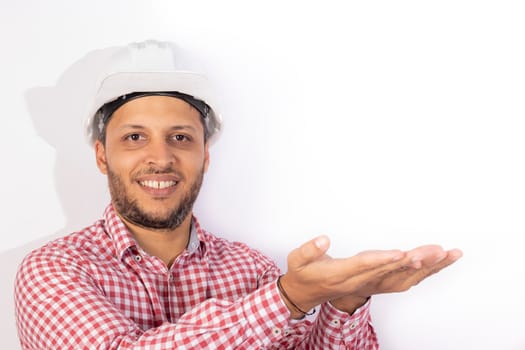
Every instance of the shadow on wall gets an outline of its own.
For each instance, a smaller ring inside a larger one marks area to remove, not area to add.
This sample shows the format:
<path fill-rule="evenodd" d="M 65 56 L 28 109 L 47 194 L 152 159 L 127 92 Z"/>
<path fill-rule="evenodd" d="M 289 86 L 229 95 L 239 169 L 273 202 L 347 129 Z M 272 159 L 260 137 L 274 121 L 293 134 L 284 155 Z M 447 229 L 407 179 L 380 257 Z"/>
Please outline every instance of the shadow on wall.
<path fill-rule="evenodd" d="M 28 109 L 38 134 L 56 150 L 56 160 L 54 166 L 55 187 L 66 221 L 65 227 L 51 235 L 12 250 L 0 254 L 0 273 L 2 277 L 0 282 L 3 286 L 0 297 L 0 308 L 5 311 L 4 316 L 0 318 L 0 325 L 2 337 L 2 348 L 11 349 L 19 348 L 14 316 L 13 287 L 17 268 L 24 256 L 34 249 L 53 239 L 85 227 L 101 216 L 105 206 L 109 201 L 105 177 L 100 175 L 96 167 L 93 152 L 86 139 L 83 126 L 85 118 L 88 112 L 101 66 L 114 51 L 114 46 L 106 49 L 91 52 L 68 68 L 61 76 L 56 85 L 52 87 L 37 87 L 29 89 L 25 95 Z M 41 211 L 45 214 L 45 208 Z"/>

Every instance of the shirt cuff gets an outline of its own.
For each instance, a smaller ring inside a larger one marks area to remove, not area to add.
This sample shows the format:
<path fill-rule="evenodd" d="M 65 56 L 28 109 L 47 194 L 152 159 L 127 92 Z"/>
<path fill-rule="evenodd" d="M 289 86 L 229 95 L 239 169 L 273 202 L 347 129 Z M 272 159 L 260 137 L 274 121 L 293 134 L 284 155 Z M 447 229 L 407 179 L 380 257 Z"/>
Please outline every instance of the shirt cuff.
<path fill-rule="evenodd" d="M 271 344 L 282 338 L 285 334 L 290 318 L 290 313 L 286 305 L 282 299 L 277 287 L 276 282 L 272 282 L 265 285 L 254 292 L 247 298 L 243 304 L 243 310 L 244 316 L 254 336 L 258 338 L 265 346 Z"/>
<path fill-rule="evenodd" d="M 353 338 L 358 334 L 359 334 L 370 326 L 370 308 L 371 298 L 365 304 L 360 307 L 351 315 L 336 308 L 328 302 L 323 304 L 318 315 L 318 322 L 320 327 L 325 330 L 325 335 L 330 337 L 339 339 L 343 338 L 348 339 Z"/>

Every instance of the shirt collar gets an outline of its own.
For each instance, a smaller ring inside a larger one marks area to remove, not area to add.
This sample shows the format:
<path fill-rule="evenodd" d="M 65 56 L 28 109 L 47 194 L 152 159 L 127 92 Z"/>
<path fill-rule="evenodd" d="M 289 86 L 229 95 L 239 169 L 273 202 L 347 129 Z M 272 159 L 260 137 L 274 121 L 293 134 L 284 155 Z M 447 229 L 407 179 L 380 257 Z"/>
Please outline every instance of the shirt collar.
<path fill-rule="evenodd" d="M 138 247 L 137 243 L 131 233 L 127 228 L 120 218 L 116 213 L 112 204 L 109 204 L 106 208 L 103 215 L 104 221 L 104 227 L 105 231 L 109 236 L 113 244 L 117 258 L 121 259 L 127 250 L 132 247 Z"/>
<path fill-rule="evenodd" d="M 196 226 L 197 221 L 195 217 L 193 217 L 190 233 L 190 235 L 187 248 L 189 254 L 191 254 L 195 253 L 198 249 L 200 245 L 200 243 L 197 231 Z"/>
<path fill-rule="evenodd" d="M 104 211 L 104 228 L 106 232 L 110 237 L 113 243 L 116 255 L 121 259 L 129 248 L 134 248 L 142 252 L 142 250 L 138 245 L 132 234 L 117 214 L 112 204 L 109 204 Z M 196 217 L 193 217 L 187 249 L 189 254 L 193 254 L 206 244 L 206 235 L 204 231 L 201 227 Z"/>

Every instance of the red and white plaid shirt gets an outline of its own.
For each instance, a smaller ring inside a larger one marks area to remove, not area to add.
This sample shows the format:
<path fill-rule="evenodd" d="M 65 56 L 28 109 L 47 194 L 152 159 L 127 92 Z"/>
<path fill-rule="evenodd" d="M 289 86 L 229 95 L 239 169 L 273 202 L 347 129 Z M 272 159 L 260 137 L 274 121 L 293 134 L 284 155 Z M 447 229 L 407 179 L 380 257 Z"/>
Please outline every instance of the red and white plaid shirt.
<path fill-rule="evenodd" d="M 189 247 L 177 258 L 169 270 L 160 259 L 147 254 L 139 247 L 110 204 L 104 214 L 104 219 L 81 231 L 49 243 L 26 257 L 19 268 L 15 286 L 15 301 L 18 332 L 23 349 L 245 349 L 341 349 L 370 350 L 378 348 L 377 340 L 370 322 L 369 302 L 351 316 L 334 308 L 328 303 L 321 305 L 315 319 L 291 320 L 289 311 L 281 298 L 275 282 L 280 273 L 278 267 L 268 258 L 243 244 L 228 242 L 203 230 L 194 218 Z"/>

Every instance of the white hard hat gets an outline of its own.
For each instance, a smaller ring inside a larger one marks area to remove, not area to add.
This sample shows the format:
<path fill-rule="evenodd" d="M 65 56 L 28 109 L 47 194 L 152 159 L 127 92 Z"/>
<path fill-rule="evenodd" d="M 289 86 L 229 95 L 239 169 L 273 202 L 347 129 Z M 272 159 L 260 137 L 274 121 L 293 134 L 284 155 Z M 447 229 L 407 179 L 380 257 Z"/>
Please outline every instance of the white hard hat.
<path fill-rule="evenodd" d="M 223 124 L 220 115 L 217 111 L 213 93 L 209 82 L 203 71 L 194 60 L 172 43 L 149 40 L 143 42 L 133 43 L 117 49 L 106 63 L 105 68 L 97 84 L 93 104 L 86 120 L 86 131 L 89 143 L 93 143 L 98 138 L 104 127 L 104 115 L 100 111 L 102 106 L 123 96 L 139 92 L 146 93 L 159 93 L 174 92 L 187 95 L 203 102 L 207 105 L 204 123 L 209 140 L 216 139 Z"/>

